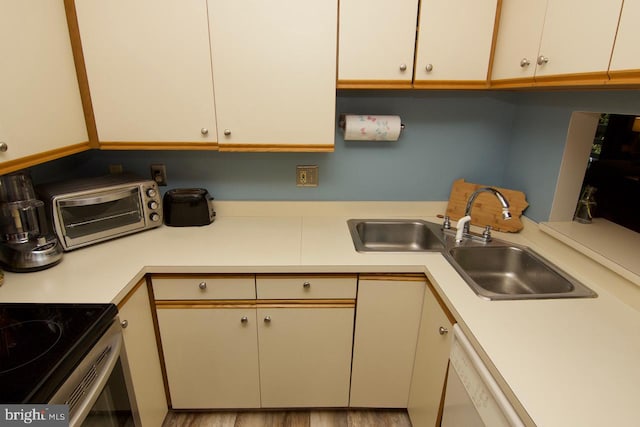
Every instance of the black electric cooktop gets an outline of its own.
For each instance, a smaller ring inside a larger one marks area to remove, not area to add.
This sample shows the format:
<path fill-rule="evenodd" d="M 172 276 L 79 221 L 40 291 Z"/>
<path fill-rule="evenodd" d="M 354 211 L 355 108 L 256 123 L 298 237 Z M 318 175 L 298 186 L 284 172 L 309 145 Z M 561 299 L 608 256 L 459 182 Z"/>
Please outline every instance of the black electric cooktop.
<path fill-rule="evenodd" d="M 100 337 L 112 323 L 118 311 L 114 304 L 72 304 L 0 303 L 0 404 L 35 403 L 47 403 L 59 387 Z"/>

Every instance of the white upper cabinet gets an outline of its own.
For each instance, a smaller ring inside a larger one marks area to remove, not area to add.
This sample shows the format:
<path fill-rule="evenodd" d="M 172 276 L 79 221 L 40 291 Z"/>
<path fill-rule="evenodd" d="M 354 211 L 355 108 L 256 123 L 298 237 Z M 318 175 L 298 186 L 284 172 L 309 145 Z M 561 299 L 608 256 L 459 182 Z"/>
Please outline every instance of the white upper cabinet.
<path fill-rule="evenodd" d="M 0 51 L 2 56 L 0 70 L 0 142 L 6 144 L 6 151 L 0 152 L 0 174 L 38 163 L 38 158 L 23 159 L 28 156 L 39 157 L 43 161 L 88 148 L 88 139 L 63 2 L 48 0 L 0 0 Z M 81 148 L 76 146 L 83 143 Z"/>
<path fill-rule="evenodd" d="M 497 0 L 456 0 L 452 1 L 432 0 L 422 0 L 419 21 L 414 82 L 416 87 L 432 86 L 477 87 L 486 87 L 496 14 Z"/>
<path fill-rule="evenodd" d="M 492 74 L 492 80 L 511 79 L 526 79 L 532 83 L 534 77 L 547 4 L 547 0 L 503 0 L 502 4 L 499 28 L 495 47 Z"/>
<path fill-rule="evenodd" d="M 171 142 L 214 143 L 217 135 L 216 128 L 206 0 L 145 0 L 115 1 L 75 0 L 82 45 L 99 140 L 103 144 L 128 142 L 143 143 Z"/>
<path fill-rule="evenodd" d="M 612 79 L 618 77 L 615 72 L 622 71 L 636 71 L 631 77 L 634 78 L 636 83 L 640 81 L 640 54 L 639 50 L 640 36 L 640 0 L 624 0 L 623 8 L 620 19 L 609 71 Z"/>
<path fill-rule="evenodd" d="M 623 0 L 591 0 L 587 2 L 580 0 L 549 0 L 542 35 L 537 61 L 536 76 L 536 82 L 544 81 L 540 77 L 563 75 L 575 75 L 564 81 L 573 79 L 578 82 L 585 81 L 600 80 L 604 83 L 616 34 L 617 26 Z"/>
<path fill-rule="evenodd" d="M 410 87 L 412 82 L 418 5 L 418 0 L 405 0 L 400 2 L 393 0 L 341 0 L 339 14 L 338 87 L 373 87 L 377 85 Z"/>
<path fill-rule="evenodd" d="M 283 0 L 268 2 L 260 0 L 235 1 L 223 0 L 210 0 L 208 8 L 217 114 L 218 139 L 221 150 L 253 151 L 332 151 L 335 137 L 335 106 L 338 0 Z"/>

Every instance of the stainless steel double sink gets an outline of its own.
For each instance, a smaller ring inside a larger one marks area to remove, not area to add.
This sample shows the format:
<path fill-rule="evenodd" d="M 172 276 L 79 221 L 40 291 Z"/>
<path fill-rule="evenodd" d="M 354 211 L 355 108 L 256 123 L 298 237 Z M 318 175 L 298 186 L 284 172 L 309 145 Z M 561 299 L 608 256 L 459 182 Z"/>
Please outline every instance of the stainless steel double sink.
<path fill-rule="evenodd" d="M 489 242 L 478 242 L 468 239 L 456 244 L 453 232 L 444 229 L 438 224 L 420 220 L 383 219 L 350 219 L 347 223 L 355 248 L 359 252 L 442 252 L 445 257 L 477 295 L 485 299 L 496 300 L 546 299 L 565 298 L 583 298 L 598 297 L 595 292 L 528 247 L 514 244 L 496 239 Z"/>

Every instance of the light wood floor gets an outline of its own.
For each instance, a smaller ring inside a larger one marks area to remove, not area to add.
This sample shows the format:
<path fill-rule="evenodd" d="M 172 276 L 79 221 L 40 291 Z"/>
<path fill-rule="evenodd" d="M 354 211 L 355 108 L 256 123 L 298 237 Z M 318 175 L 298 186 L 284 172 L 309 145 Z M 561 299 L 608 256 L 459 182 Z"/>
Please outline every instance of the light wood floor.
<path fill-rule="evenodd" d="M 332 410 L 302 411 L 260 411 L 226 412 L 176 412 L 170 411 L 163 423 L 163 427 L 412 427 L 406 410 Z"/>

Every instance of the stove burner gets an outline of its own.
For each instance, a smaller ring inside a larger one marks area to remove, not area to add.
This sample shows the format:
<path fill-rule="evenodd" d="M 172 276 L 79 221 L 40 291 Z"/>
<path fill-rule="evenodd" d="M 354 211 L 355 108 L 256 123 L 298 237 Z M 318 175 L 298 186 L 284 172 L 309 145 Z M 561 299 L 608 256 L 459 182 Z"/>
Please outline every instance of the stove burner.
<path fill-rule="evenodd" d="M 2 374 L 18 369 L 31 363 L 43 356 L 53 348 L 61 338 L 62 334 L 62 325 L 54 321 L 48 320 L 33 320 L 14 323 L 0 328 L 0 374 Z"/>

